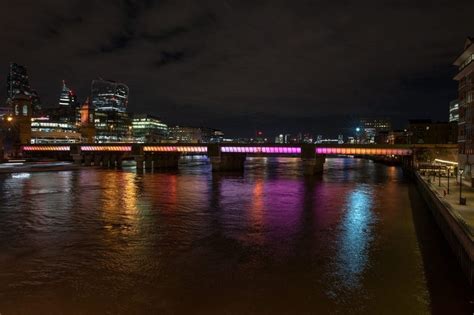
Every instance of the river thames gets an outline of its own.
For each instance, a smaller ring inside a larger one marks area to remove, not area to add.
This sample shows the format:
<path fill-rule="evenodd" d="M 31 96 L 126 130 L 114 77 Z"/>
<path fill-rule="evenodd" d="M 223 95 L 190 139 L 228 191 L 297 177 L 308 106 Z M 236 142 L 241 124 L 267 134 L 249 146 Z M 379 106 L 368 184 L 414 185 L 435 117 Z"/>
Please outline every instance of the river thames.
<path fill-rule="evenodd" d="M 473 295 L 456 261 L 416 189 L 397 167 L 378 164 L 362 159 L 343 158 L 327 159 L 323 176 L 309 178 L 302 176 L 300 159 L 287 158 L 254 158 L 247 160 L 245 174 L 213 174 L 205 160 L 191 159 L 174 172 L 136 174 L 133 167 L 126 167 L 121 171 L 87 168 L 76 171 L 0 174 L 0 311 L 1 315 L 18 314 L 338 314 L 473 314 Z"/>

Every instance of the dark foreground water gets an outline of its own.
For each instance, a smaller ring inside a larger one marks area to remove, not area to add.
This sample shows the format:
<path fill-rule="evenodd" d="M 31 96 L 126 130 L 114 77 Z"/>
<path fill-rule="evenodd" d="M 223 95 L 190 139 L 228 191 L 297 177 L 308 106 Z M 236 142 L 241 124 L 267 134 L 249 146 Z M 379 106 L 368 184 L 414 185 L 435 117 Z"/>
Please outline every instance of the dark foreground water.
<path fill-rule="evenodd" d="M 355 159 L 328 159 L 324 176 L 317 178 L 302 177 L 298 159 L 250 159 L 244 175 L 217 175 L 211 173 L 209 165 L 199 161 L 191 161 L 178 172 L 136 175 L 132 168 L 121 171 L 90 169 L 68 172 L 0 175 L 0 311 L 1 315 L 16 314 L 274 314 L 472 314 L 472 294 L 455 260 L 415 188 L 405 179 L 400 169 Z"/>

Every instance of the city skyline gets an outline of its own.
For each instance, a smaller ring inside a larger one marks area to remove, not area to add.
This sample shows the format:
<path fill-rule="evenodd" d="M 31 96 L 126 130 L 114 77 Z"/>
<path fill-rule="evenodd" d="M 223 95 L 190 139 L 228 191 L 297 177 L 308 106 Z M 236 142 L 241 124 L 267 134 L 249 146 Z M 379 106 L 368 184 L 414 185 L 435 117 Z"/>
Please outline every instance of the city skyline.
<path fill-rule="evenodd" d="M 29 4 L 28 14 L 33 14 L 27 23 L 3 30 L 0 37 L 9 43 L 9 49 L 0 52 L 0 61 L 6 70 L 10 60 L 28 66 L 31 86 L 36 88 L 44 104 L 54 104 L 57 98 L 58 83 L 65 79 L 75 90 L 81 101 L 88 95 L 91 80 L 98 77 L 124 82 L 130 87 L 130 110 L 157 115 L 170 122 L 182 121 L 183 125 L 208 125 L 227 130 L 231 135 L 244 126 L 250 133 L 257 129 L 279 132 L 279 126 L 285 126 L 288 132 L 299 131 L 337 135 L 342 127 L 364 115 L 391 116 L 396 126 L 410 118 L 430 118 L 434 120 L 446 120 L 447 104 L 456 97 L 456 83 L 451 80 L 456 70 L 452 64 L 473 24 L 466 18 L 472 3 L 463 0 L 454 4 L 437 3 L 428 5 L 381 5 L 368 2 L 356 5 L 311 5 L 300 2 L 287 4 L 277 1 L 271 3 L 219 2 L 208 1 L 204 5 L 186 2 L 158 5 L 151 1 L 115 3 L 57 3 L 51 0 L 40 20 Z M 6 24 L 23 11 L 21 3 L 5 5 L 3 20 Z M 271 21 L 274 15 L 282 16 L 278 24 Z M 101 14 L 102 6 L 108 6 L 108 16 Z M 5 75 L 1 75 L 0 85 L 5 87 Z M 383 18 L 383 27 L 373 27 Z M 2 89 L 0 98 L 6 98 Z M 87 38 L 86 42 L 74 39 Z"/>

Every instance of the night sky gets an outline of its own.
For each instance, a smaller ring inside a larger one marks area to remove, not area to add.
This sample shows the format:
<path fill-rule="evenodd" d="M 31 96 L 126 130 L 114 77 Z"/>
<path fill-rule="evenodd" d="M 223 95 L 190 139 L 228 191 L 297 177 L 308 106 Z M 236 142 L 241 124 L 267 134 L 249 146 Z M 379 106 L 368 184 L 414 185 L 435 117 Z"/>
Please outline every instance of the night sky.
<path fill-rule="evenodd" d="M 410 118 L 431 118 L 435 120 L 448 120 L 448 102 L 456 97 L 456 83 L 451 80 L 456 70 L 452 63 L 462 50 L 466 36 L 474 36 L 474 0 L 441 1 L 431 0 L 390 1 L 376 0 L 361 1 L 257 0 L 175 0 L 171 1 L 67 0 L 16 1 L 2 0 L 0 4 L 0 71 L 1 100 L 5 100 L 8 63 L 12 61 L 25 65 L 29 71 L 31 87 L 38 91 L 45 105 L 57 105 L 62 78 L 76 91 L 81 102 L 89 95 L 91 80 L 98 77 L 124 82 L 130 87 L 129 111 L 146 112 L 160 116 L 165 122 L 219 128 L 231 135 L 251 136 L 258 128 L 271 137 L 276 133 L 304 131 L 334 136 L 340 133 L 349 134 L 360 116 L 390 116 L 399 128 Z"/>

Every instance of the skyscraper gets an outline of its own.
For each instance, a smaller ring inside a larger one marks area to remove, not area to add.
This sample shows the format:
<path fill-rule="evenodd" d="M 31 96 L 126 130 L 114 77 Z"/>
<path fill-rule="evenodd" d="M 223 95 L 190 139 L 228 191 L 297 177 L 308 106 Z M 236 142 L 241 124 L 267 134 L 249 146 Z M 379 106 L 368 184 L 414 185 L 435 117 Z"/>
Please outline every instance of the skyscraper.
<path fill-rule="evenodd" d="M 9 72 L 7 78 L 7 96 L 8 100 L 12 100 L 16 95 L 22 95 L 31 96 L 31 89 L 29 84 L 29 80 L 26 67 L 15 63 L 10 63 Z"/>
<path fill-rule="evenodd" d="M 474 38 L 467 38 L 464 46 L 464 50 L 456 60 L 455 59 L 454 65 L 458 67 L 458 72 L 453 79 L 459 82 L 458 92 L 459 108 L 458 134 L 459 156 L 458 160 L 460 168 L 465 170 L 464 177 L 474 184 L 471 167 L 474 162 L 474 143 L 473 139 L 474 135 L 474 64 Z"/>
<path fill-rule="evenodd" d="M 62 90 L 60 94 L 59 103 L 60 107 L 62 106 L 66 106 L 73 107 L 73 108 L 77 107 L 77 98 L 75 94 L 66 84 L 65 80 L 63 80 L 62 83 L 63 85 Z"/>
<path fill-rule="evenodd" d="M 94 122 L 96 130 L 96 141 L 101 143 L 130 141 L 132 134 L 132 128 L 129 115 L 126 111 L 128 100 L 129 90 L 126 84 L 100 79 L 98 80 L 93 80 L 91 86 L 92 107 L 94 108 Z"/>
<path fill-rule="evenodd" d="M 93 107 L 97 110 L 104 111 L 112 111 L 125 112 L 127 107 L 128 101 L 129 90 L 127 85 L 121 83 L 101 79 L 97 80 L 93 80 L 91 85 L 92 103 Z"/>
<path fill-rule="evenodd" d="M 15 97 L 19 96 L 23 99 L 26 97 L 30 99 L 32 104 L 32 108 L 33 113 L 38 113 L 41 109 L 41 103 L 40 98 L 37 92 L 30 87 L 28 73 L 26 67 L 15 63 L 10 63 L 9 72 L 7 76 L 7 102 L 10 103 Z"/>

